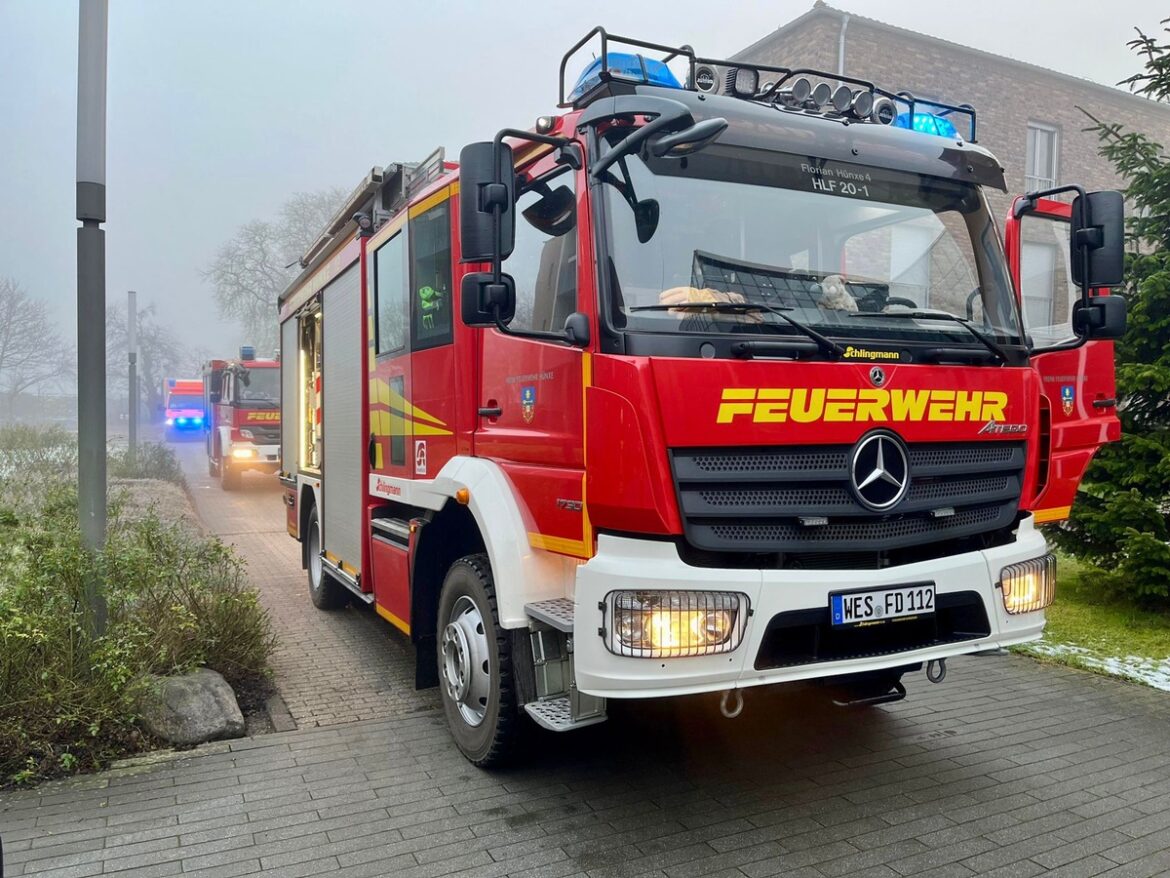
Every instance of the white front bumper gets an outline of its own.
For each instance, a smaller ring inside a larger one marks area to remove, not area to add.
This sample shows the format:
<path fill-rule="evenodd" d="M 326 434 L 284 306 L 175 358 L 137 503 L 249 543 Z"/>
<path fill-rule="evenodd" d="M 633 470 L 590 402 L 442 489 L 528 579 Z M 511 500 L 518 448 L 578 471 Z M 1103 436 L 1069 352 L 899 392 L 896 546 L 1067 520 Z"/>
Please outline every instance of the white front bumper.
<path fill-rule="evenodd" d="M 699 568 L 682 563 L 674 543 L 599 535 L 597 554 L 576 572 L 574 653 L 576 685 L 582 692 L 597 696 L 627 698 L 679 695 L 885 669 L 1039 639 L 1045 623 L 1044 611 L 1008 616 L 996 584 L 1003 566 L 1045 555 L 1046 542 L 1029 517 L 1020 524 L 1015 542 L 1001 547 L 880 570 L 768 570 Z M 754 667 L 769 621 L 777 614 L 792 610 L 828 608 L 829 592 L 906 584 L 933 580 L 938 594 L 974 591 L 983 600 L 991 632 L 987 637 L 884 655 L 763 670 Z M 729 654 L 685 658 L 633 658 L 611 654 L 599 632 L 606 623 L 600 605 L 609 591 L 662 589 L 738 591 L 748 596 L 752 610 L 741 645 Z"/>

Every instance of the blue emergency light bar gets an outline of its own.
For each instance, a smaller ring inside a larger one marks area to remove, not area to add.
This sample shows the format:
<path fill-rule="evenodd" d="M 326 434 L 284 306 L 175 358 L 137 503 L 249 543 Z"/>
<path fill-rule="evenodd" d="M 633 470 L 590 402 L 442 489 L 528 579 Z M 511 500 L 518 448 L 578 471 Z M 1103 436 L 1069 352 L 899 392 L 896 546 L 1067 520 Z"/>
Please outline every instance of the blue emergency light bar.
<path fill-rule="evenodd" d="M 601 57 L 593 60 L 583 71 L 569 97 L 569 101 L 576 101 L 585 94 L 603 83 L 602 67 L 603 63 L 607 64 L 605 71 L 609 79 L 616 79 L 671 88 L 682 89 L 682 85 L 664 62 L 636 53 L 608 53 L 605 63 Z"/>
<path fill-rule="evenodd" d="M 917 133 L 960 139 L 959 119 L 967 119 L 966 141 L 976 143 L 976 113 L 972 106 L 920 100 L 905 91 L 894 93 L 867 81 L 838 73 L 700 58 L 689 45 L 673 47 L 610 34 L 596 26 L 564 54 L 560 68 L 559 106 L 580 108 L 600 96 L 613 94 L 615 89 L 644 85 L 709 92 L 717 91 L 715 68 L 722 68 L 723 94 L 785 110 L 817 115 L 847 123 L 862 122 L 889 125 Z M 571 91 L 566 94 L 566 69 L 570 59 L 596 37 L 600 51 L 583 69 Z M 689 68 L 683 84 L 668 63 L 683 58 Z M 609 51 L 613 42 L 635 51 Z M 699 65 L 704 66 L 703 77 L 698 77 Z M 646 50 L 662 57 L 648 57 Z"/>

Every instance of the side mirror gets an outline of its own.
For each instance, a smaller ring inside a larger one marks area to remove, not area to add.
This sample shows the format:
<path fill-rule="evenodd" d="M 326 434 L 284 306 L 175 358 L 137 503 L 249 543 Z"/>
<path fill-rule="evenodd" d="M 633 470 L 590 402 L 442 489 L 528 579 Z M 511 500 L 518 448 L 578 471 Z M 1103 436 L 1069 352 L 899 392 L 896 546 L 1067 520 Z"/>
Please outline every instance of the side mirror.
<path fill-rule="evenodd" d="M 516 304 L 515 286 L 512 277 L 503 273 L 497 283 L 492 272 L 476 272 L 465 275 L 461 282 L 461 314 L 463 322 L 469 326 L 497 326 L 497 320 L 506 326 L 514 316 Z"/>
<path fill-rule="evenodd" d="M 564 326 L 564 336 L 567 343 L 583 348 L 588 346 L 590 342 L 590 330 L 588 317 L 582 313 L 576 311 L 567 316 Z"/>
<path fill-rule="evenodd" d="M 522 212 L 524 219 L 537 230 L 551 237 L 558 237 L 574 229 L 576 217 L 576 199 L 570 187 L 562 185 L 545 195 Z"/>
<path fill-rule="evenodd" d="M 648 150 L 656 157 L 681 158 L 703 149 L 718 138 L 728 127 L 728 120 L 721 118 L 711 118 L 696 123 L 680 131 L 662 135 L 650 141 Z"/>
<path fill-rule="evenodd" d="M 1073 310 L 1073 328 L 1077 333 L 1092 339 L 1119 339 L 1125 334 L 1127 322 L 1127 303 L 1124 297 L 1118 295 L 1092 296 L 1086 301 L 1082 300 L 1076 303 Z"/>
<path fill-rule="evenodd" d="M 460 229 L 463 263 L 504 260 L 511 254 L 514 244 L 515 223 L 514 194 L 515 175 L 512 149 L 507 143 L 477 142 L 464 147 L 460 155 Z M 496 222 L 498 214 L 499 236 L 497 241 Z"/>
<path fill-rule="evenodd" d="M 1107 287 L 1120 284 L 1123 280 L 1124 260 L 1124 204 L 1121 192 L 1109 190 L 1089 193 L 1077 197 L 1072 203 L 1071 228 L 1071 265 L 1073 282 L 1089 287 Z"/>

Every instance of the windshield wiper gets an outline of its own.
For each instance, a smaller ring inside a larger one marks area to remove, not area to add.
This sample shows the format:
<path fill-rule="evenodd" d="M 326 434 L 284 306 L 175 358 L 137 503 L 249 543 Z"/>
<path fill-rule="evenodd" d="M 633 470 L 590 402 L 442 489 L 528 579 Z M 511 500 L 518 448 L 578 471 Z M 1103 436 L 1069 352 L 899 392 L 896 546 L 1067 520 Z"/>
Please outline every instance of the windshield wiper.
<path fill-rule="evenodd" d="M 986 336 L 978 329 L 965 319 L 945 311 L 937 310 L 909 310 L 905 311 L 873 312 L 850 312 L 851 317 L 897 318 L 943 320 L 956 323 L 964 327 L 977 340 L 1003 363 L 1009 362 L 1009 356 L 1002 346 Z"/>
<path fill-rule="evenodd" d="M 817 343 L 821 350 L 828 354 L 838 357 L 844 356 L 844 349 L 840 345 L 803 323 L 789 316 L 785 311 L 794 309 L 777 307 L 754 303 L 720 302 L 691 302 L 675 304 L 660 304 L 629 307 L 630 311 L 710 310 L 720 313 L 770 313 L 780 318 Z"/>

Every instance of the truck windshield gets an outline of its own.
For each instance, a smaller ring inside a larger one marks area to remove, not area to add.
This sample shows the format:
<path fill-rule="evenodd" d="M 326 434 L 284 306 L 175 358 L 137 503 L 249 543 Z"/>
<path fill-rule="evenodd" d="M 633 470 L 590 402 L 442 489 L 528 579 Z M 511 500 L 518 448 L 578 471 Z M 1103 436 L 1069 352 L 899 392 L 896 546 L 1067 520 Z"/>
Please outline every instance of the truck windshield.
<path fill-rule="evenodd" d="M 280 389 L 279 384 L 280 370 L 275 368 L 255 368 L 246 370 L 247 381 L 241 380 L 237 382 L 237 401 L 242 404 L 278 404 L 280 397 Z"/>
<path fill-rule="evenodd" d="M 729 302 L 783 309 L 792 318 L 826 336 L 847 342 L 867 340 L 893 345 L 926 341 L 957 347 L 982 347 L 970 331 L 957 323 L 926 317 L 894 320 L 881 315 L 896 311 L 940 310 L 972 322 L 985 337 L 1006 344 L 1020 344 L 1020 325 L 997 232 L 980 189 L 972 184 L 883 169 L 715 144 L 685 160 L 626 157 L 603 175 L 613 325 L 635 332 L 729 332 L 762 335 L 796 335 L 796 329 L 766 310 L 698 309 L 694 303 Z"/>
<path fill-rule="evenodd" d="M 183 394 L 172 394 L 169 399 L 168 403 L 168 407 L 172 409 L 203 409 L 203 400 L 202 396 Z"/>

